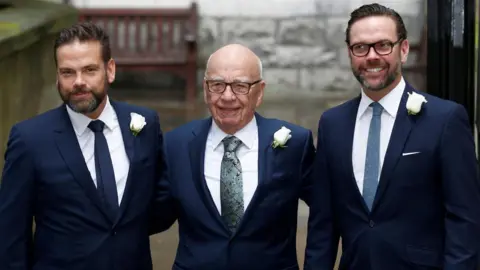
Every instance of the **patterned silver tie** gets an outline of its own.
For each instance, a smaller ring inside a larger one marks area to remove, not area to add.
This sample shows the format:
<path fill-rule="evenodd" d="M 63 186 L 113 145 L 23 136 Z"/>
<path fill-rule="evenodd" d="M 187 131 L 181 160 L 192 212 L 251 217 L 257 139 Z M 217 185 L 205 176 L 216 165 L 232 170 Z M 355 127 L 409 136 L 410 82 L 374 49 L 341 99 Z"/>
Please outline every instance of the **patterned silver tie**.
<path fill-rule="evenodd" d="M 236 151 L 242 142 L 234 136 L 229 136 L 223 139 L 224 149 L 224 154 L 221 165 L 220 186 L 222 218 L 232 233 L 236 230 L 237 226 L 240 222 L 244 212 L 243 189 L 242 170 L 240 162 L 236 155 Z"/>

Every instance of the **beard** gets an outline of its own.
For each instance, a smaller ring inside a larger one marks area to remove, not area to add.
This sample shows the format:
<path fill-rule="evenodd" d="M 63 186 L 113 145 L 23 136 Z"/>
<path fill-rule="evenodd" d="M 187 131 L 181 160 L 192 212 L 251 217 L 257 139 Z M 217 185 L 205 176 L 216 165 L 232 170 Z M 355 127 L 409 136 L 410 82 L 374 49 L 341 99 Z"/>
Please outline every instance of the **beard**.
<path fill-rule="evenodd" d="M 387 69 L 387 73 L 382 79 L 379 83 L 374 84 L 370 84 L 367 79 L 362 74 L 360 70 L 356 70 L 352 68 L 352 71 L 355 77 L 364 89 L 378 92 L 392 85 L 400 73 L 400 64 L 397 62 L 393 70 L 390 70 L 390 66 L 388 64 Z"/>
<path fill-rule="evenodd" d="M 58 89 L 60 96 L 64 103 L 74 111 L 78 113 L 85 114 L 91 113 L 95 111 L 106 97 L 108 85 L 106 82 L 103 88 L 104 89 L 100 89 L 81 87 L 74 88 L 73 91 L 63 91 L 59 85 Z M 76 99 L 71 97 L 77 94 L 91 94 L 89 98 L 81 99 Z"/>

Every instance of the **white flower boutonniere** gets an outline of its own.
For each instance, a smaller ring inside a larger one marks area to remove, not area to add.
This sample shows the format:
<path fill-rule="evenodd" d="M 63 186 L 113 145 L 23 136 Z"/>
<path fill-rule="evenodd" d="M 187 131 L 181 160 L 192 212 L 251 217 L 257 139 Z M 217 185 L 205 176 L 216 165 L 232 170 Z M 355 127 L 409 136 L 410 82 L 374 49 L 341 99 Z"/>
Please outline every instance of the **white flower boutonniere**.
<path fill-rule="evenodd" d="M 290 133 L 291 133 L 291 130 L 283 126 L 280 129 L 274 133 L 274 137 L 272 145 L 273 148 L 282 147 L 286 147 L 285 145 L 290 138 L 292 137 Z"/>
<path fill-rule="evenodd" d="M 409 96 L 407 100 L 406 107 L 409 115 L 414 115 L 418 114 L 421 110 L 422 106 L 423 103 L 427 103 L 427 101 L 425 97 L 424 96 L 414 92 L 410 92 L 412 93 L 408 93 Z"/>
<path fill-rule="evenodd" d="M 136 113 L 131 113 L 130 116 L 131 114 L 130 130 L 131 130 L 133 135 L 136 136 L 143 128 L 146 124 L 145 118 L 141 115 Z"/>

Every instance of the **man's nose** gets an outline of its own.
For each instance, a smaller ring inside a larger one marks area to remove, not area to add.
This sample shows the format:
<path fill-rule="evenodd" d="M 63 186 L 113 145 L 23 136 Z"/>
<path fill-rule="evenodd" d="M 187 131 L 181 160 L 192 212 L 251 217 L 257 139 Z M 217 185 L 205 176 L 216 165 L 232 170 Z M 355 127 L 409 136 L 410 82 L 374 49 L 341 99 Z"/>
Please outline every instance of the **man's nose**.
<path fill-rule="evenodd" d="M 370 47 L 368 52 L 366 56 L 364 57 L 368 60 L 372 60 L 377 59 L 380 57 L 376 51 L 375 51 L 374 47 Z"/>
<path fill-rule="evenodd" d="M 227 85 L 225 90 L 222 95 L 222 99 L 223 98 L 227 100 L 231 100 L 235 98 L 236 97 L 235 93 L 234 93 L 232 88 L 231 85 Z"/>
<path fill-rule="evenodd" d="M 75 86 L 82 86 L 86 84 L 84 79 L 83 78 L 82 74 L 77 73 L 74 83 Z"/>

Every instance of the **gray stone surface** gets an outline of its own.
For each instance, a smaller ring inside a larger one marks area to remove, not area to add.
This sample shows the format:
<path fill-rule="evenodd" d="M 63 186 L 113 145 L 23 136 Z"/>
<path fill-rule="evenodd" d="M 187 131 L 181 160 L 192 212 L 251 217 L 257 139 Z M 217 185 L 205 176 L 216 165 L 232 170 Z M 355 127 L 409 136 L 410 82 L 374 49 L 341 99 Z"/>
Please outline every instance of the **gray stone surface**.
<path fill-rule="evenodd" d="M 325 30 L 325 24 L 324 20 L 319 20 L 315 18 L 292 18 L 278 21 L 279 25 L 277 40 L 278 44 L 283 45 L 293 45 L 312 46 L 316 46 L 326 43 L 324 34 Z"/>
<path fill-rule="evenodd" d="M 264 79 L 266 82 L 266 91 L 276 94 L 281 93 L 290 93 L 293 91 L 298 90 L 299 73 L 300 72 L 296 69 L 273 68 L 264 70 Z"/>
<path fill-rule="evenodd" d="M 239 12 L 237 16 L 228 13 L 211 16 L 207 15 L 202 16 L 199 34 L 201 52 L 200 63 L 199 79 L 203 78 L 203 70 L 209 55 L 219 47 L 231 43 L 238 43 L 248 46 L 261 58 L 264 69 L 264 78 L 267 83 L 266 99 L 279 99 L 292 95 L 306 97 L 332 98 L 349 97 L 359 92 L 359 86 L 351 72 L 348 51 L 345 41 L 345 31 L 350 11 L 370 1 L 358 0 L 338 0 L 334 1 L 316 0 L 303 0 L 298 3 L 299 11 L 292 6 L 291 13 L 285 13 L 284 7 L 280 13 L 265 11 L 263 16 L 257 15 L 258 11 L 248 15 L 243 11 L 247 2 L 252 3 L 252 7 L 264 5 L 248 1 L 241 5 L 238 1 L 235 5 Z M 409 39 L 412 44 L 419 42 L 424 20 L 421 15 L 423 12 L 421 0 L 406 0 L 402 1 L 394 0 L 381 0 L 377 2 L 396 8 L 403 17 L 409 34 Z M 277 5 L 293 5 L 290 0 L 278 0 Z M 413 52 L 408 61 L 408 65 L 415 64 L 416 56 Z M 303 12 L 301 6 L 310 5 L 314 11 Z M 278 7 L 270 0 L 271 8 L 278 11 Z"/>
<path fill-rule="evenodd" d="M 300 83 L 301 89 L 307 89 L 311 91 L 327 97 L 330 96 L 339 96 L 347 95 L 353 91 L 358 90 L 356 84 L 357 83 L 350 70 L 332 66 L 330 67 L 308 69 L 302 69 L 300 73 Z"/>
<path fill-rule="evenodd" d="M 269 18 L 263 19 L 259 18 L 259 19 L 231 18 L 233 19 L 224 19 L 221 24 L 222 37 L 223 43 L 232 43 L 255 44 L 275 44 L 275 39 L 276 21 Z"/>
<path fill-rule="evenodd" d="M 349 14 L 352 10 L 358 6 L 360 6 L 360 4 L 358 0 L 334 0 L 336 1 L 315 0 L 315 9 L 317 14 L 319 14 L 329 16 L 342 15 Z"/>
<path fill-rule="evenodd" d="M 330 47 L 339 49 L 340 48 L 346 48 L 345 38 L 346 39 L 345 31 L 348 20 L 347 16 L 336 17 L 331 16 L 326 18 L 325 36 L 326 36 L 325 43 Z M 346 50 L 342 52 L 343 54 Z"/>
<path fill-rule="evenodd" d="M 336 52 L 329 50 L 325 47 L 320 45 L 312 46 L 287 46 L 280 45 L 276 46 L 272 55 L 270 55 L 267 61 L 270 65 L 284 68 L 303 67 L 326 66 L 333 63 L 336 56 Z"/>

